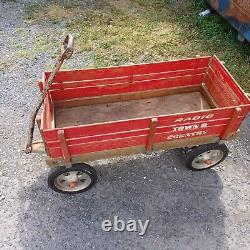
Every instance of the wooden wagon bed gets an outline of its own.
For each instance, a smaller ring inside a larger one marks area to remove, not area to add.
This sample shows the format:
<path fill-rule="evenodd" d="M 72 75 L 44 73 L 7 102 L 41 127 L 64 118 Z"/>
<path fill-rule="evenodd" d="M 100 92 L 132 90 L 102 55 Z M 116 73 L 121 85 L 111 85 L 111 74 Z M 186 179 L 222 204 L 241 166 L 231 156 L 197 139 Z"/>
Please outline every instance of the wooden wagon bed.
<path fill-rule="evenodd" d="M 89 69 L 65 71 L 60 71 L 57 75 L 46 98 L 40 126 L 40 130 L 49 158 L 49 165 L 57 165 L 67 161 L 77 162 L 83 159 L 110 156 L 113 151 L 124 154 L 124 151 L 141 152 L 145 150 L 196 145 L 222 139 L 227 139 L 236 133 L 241 123 L 249 111 L 250 105 L 249 100 L 233 78 L 217 58 L 214 56 L 166 62 L 96 69 Z M 45 81 L 51 73 L 45 71 L 43 80 L 38 83 L 42 90 Z"/>
<path fill-rule="evenodd" d="M 210 107 L 204 96 L 199 92 L 192 92 L 190 93 L 184 93 L 151 98 L 107 103 L 99 104 L 95 104 L 76 107 L 56 108 L 55 111 L 55 127 L 59 128 L 72 126 L 106 122 L 133 119 L 144 117 L 153 117 L 171 114 L 195 111 L 206 110 L 210 109 Z"/>

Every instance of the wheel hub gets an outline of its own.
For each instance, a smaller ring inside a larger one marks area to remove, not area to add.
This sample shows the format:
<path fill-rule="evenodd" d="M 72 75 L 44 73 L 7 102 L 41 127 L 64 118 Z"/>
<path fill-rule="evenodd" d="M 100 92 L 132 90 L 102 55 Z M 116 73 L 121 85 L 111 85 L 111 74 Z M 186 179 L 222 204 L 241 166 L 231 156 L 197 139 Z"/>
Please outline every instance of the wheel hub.
<path fill-rule="evenodd" d="M 193 162 L 192 163 L 192 167 L 198 169 L 204 169 L 212 166 L 218 163 L 223 157 L 223 152 L 220 150 L 210 150 L 201 154 L 194 158 Z"/>
<path fill-rule="evenodd" d="M 54 185 L 59 189 L 63 191 L 72 192 L 79 191 L 84 189 L 88 187 L 91 183 L 91 179 L 89 175 L 83 172 L 79 171 L 69 171 L 62 174 L 60 174 L 56 179 L 55 177 Z"/>

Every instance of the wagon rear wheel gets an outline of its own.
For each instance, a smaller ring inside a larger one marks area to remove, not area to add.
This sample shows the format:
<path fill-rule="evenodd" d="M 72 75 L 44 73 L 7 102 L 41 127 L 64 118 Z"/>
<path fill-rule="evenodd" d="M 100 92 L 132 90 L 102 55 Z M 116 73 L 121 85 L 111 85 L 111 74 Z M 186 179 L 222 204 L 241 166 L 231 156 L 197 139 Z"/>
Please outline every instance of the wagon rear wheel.
<path fill-rule="evenodd" d="M 54 168 L 49 172 L 48 179 L 48 184 L 51 189 L 57 192 L 69 194 L 73 194 L 83 192 L 87 190 L 95 184 L 97 180 L 97 176 L 96 172 L 94 168 L 86 164 L 75 164 L 70 168 L 62 167 L 58 167 Z"/>
<path fill-rule="evenodd" d="M 211 168 L 217 165 L 223 161 L 227 156 L 229 151 L 225 144 L 222 144 L 215 143 L 211 144 L 206 144 L 195 147 L 191 149 L 186 152 L 186 163 L 187 167 L 193 170 L 203 170 Z"/>

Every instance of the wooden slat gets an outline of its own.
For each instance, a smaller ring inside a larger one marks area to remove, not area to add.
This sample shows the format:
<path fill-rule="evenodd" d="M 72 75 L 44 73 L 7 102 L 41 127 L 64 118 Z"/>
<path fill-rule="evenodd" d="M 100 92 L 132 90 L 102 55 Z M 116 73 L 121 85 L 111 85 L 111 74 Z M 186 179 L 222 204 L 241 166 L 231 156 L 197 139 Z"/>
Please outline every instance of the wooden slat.
<path fill-rule="evenodd" d="M 42 126 L 43 122 L 43 113 L 45 112 L 42 112 L 41 116 L 39 115 L 37 116 L 36 121 L 37 126 L 43 142 L 44 148 L 48 156 L 50 156 L 48 149 L 47 143 L 44 138 L 43 130 Z M 32 152 L 34 152 L 33 147 L 33 142 L 32 145 Z"/>
<path fill-rule="evenodd" d="M 62 155 L 64 160 L 65 166 L 66 167 L 71 167 L 72 165 L 70 157 L 70 155 L 67 144 L 64 134 L 64 131 L 62 130 L 60 130 L 56 133 L 58 134 L 58 138 L 60 143 L 60 147 L 59 149 L 61 152 L 60 156 L 61 155 Z M 49 150 L 51 150 L 50 147 Z"/>
<path fill-rule="evenodd" d="M 123 132 L 106 134 L 81 137 L 77 138 L 67 139 L 67 145 L 74 145 L 92 142 L 96 142 L 101 141 L 118 139 L 125 138 L 140 136 L 146 136 L 150 133 L 148 128 L 147 129 L 127 131 Z M 184 131 L 190 131 L 197 130 L 197 128 L 203 129 L 208 127 L 221 126 L 226 126 L 229 120 L 229 119 L 230 118 L 226 119 L 207 121 L 206 123 L 202 122 L 196 122 L 188 123 L 188 122 L 180 126 L 171 124 L 172 125 L 161 127 L 157 127 L 154 132 L 158 134 L 164 133 L 166 134 L 170 134 L 176 131 L 180 133 Z M 56 141 L 52 141 L 48 142 L 48 146 L 52 148 L 53 147 L 60 147 L 60 144 L 58 140 Z M 152 126 L 152 122 L 151 120 L 151 124 Z"/>
<path fill-rule="evenodd" d="M 234 125 L 239 117 L 241 110 L 242 112 L 241 108 L 235 108 L 235 109 L 231 118 L 229 122 L 226 127 L 221 136 L 222 141 L 223 140 L 227 139 L 229 134 L 234 131 L 232 131 L 232 130 L 234 126 Z"/>
<path fill-rule="evenodd" d="M 211 57 L 204 57 L 202 58 L 196 58 L 186 59 L 171 61 L 160 63 L 146 64 L 136 65 L 132 66 L 135 68 L 133 70 L 134 74 L 140 75 L 157 72 L 172 71 L 182 70 L 187 69 L 192 69 L 203 68 L 208 66 L 208 63 Z"/>
<path fill-rule="evenodd" d="M 215 109 L 203 111 L 191 112 L 184 113 L 158 117 L 159 123 L 158 125 L 159 127 L 171 125 L 183 125 L 188 123 L 201 122 L 205 122 L 217 120 L 226 119 L 230 118 L 233 112 L 233 108 L 224 108 L 222 109 Z"/>
<path fill-rule="evenodd" d="M 44 101 L 44 115 L 45 119 L 44 120 L 44 124 L 43 129 L 50 129 L 52 128 L 51 124 L 52 126 L 52 104 L 53 106 L 50 95 L 48 94 L 47 94 Z"/>
<path fill-rule="evenodd" d="M 44 108 L 41 113 L 41 121 L 40 130 L 44 130 L 45 126 L 45 113 L 44 115 L 45 111 Z"/>
<path fill-rule="evenodd" d="M 113 84 L 130 83 L 134 82 L 135 81 L 137 82 L 147 80 L 165 79 L 166 78 L 180 76 L 188 76 L 192 75 L 203 74 L 206 72 L 206 68 L 199 68 L 195 69 L 189 69 L 170 71 L 153 73 L 149 74 L 140 75 L 136 75 L 136 71 L 134 75 L 129 75 L 120 77 L 110 78 L 95 79 L 89 80 L 75 81 L 58 83 L 54 83 L 52 84 L 50 89 L 53 90 L 57 89 L 76 88 L 82 87 L 99 86 L 104 86 Z"/>
<path fill-rule="evenodd" d="M 70 155 L 77 155 L 79 154 L 92 152 L 106 150 L 108 149 L 121 148 L 134 146 L 143 145 L 145 146 L 147 140 L 147 136 L 138 136 L 136 137 L 124 138 L 113 140 L 103 141 L 92 143 L 87 143 L 75 145 L 68 146 Z M 49 148 L 50 153 L 53 158 L 59 157 L 63 155 L 62 154 L 60 148 Z"/>
<path fill-rule="evenodd" d="M 211 57 L 205 57 L 201 58 L 195 58 L 187 59 L 172 61 L 155 63 L 135 65 L 125 66 L 111 67 L 107 68 L 89 69 L 78 70 L 62 71 L 58 72 L 54 82 L 60 83 L 58 82 L 76 81 L 87 80 L 105 78 L 109 78 L 120 77 L 133 74 L 134 75 L 146 74 L 159 72 L 179 70 L 186 69 L 190 69 L 207 67 L 208 62 Z M 45 72 L 45 77 L 48 78 L 51 72 Z"/>
<path fill-rule="evenodd" d="M 150 118 L 143 118 L 141 119 L 133 119 L 122 121 L 111 122 L 95 124 L 64 128 L 66 138 L 68 139 L 75 138 L 106 134 L 122 132 L 136 130 L 148 129 L 150 125 Z M 228 119 L 232 116 L 233 112 L 233 108 L 225 108 L 223 109 L 213 110 L 194 112 L 192 112 L 181 114 L 162 116 L 157 117 L 159 122 L 158 126 L 161 127 L 173 125 L 183 125 L 188 123 L 197 122 L 208 122 L 209 120 Z M 44 130 L 44 137 L 47 142 L 57 140 L 57 129 L 52 129 L 48 130 Z"/>
<path fill-rule="evenodd" d="M 55 107 L 54 103 L 52 103 L 51 108 L 51 127 L 52 129 L 55 128 Z"/>
<path fill-rule="evenodd" d="M 220 61 L 216 56 L 213 56 L 211 60 L 211 64 L 213 68 L 218 69 L 219 73 L 220 71 L 220 76 L 223 81 L 227 83 L 232 90 L 233 93 L 237 95 L 240 99 L 240 104 L 248 104 L 250 103 L 249 100 L 244 92 L 233 77 L 226 68 Z"/>
<path fill-rule="evenodd" d="M 73 164 L 108 158 L 114 157 L 117 156 L 125 156 L 135 154 L 145 153 L 145 147 L 143 146 L 133 146 L 135 147 L 119 148 L 120 149 L 107 150 L 95 152 L 74 156 L 73 155 L 71 159 Z M 205 144 L 210 143 L 214 143 L 219 141 L 219 137 L 217 136 L 205 136 L 201 137 L 191 138 L 186 139 L 174 140 L 161 143 L 158 143 L 154 144 L 154 150 L 169 149 L 183 147 L 189 147 L 197 145 Z M 48 158 L 47 157 L 46 162 L 49 167 L 62 166 L 64 162 L 62 158 Z"/>
<path fill-rule="evenodd" d="M 133 120 L 129 120 L 114 122 L 104 123 L 89 125 L 85 125 L 81 126 L 64 128 L 65 135 L 67 139 L 83 137 L 97 135 L 101 135 L 105 134 L 122 132 L 127 131 L 135 130 L 148 129 L 150 124 L 150 119 L 148 118 L 144 118 L 146 119 Z M 49 130 L 44 130 L 44 135 L 47 142 L 52 141 L 56 141 L 57 139 L 57 131 L 61 129 L 51 129 Z"/>
<path fill-rule="evenodd" d="M 221 99 L 222 98 L 230 105 L 239 105 L 241 102 L 239 97 L 233 91 L 228 83 L 224 80 L 222 79 L 220 74 L 221 72 L 217 69 L 211 66 L 209 66 L 207 71 L 208 77 L 210 77 L 212 81 L 212 83 L 218 90 L 221 95 Z"/>
<path fill-rule="evenodd" d="M 95 86 L 83 88 L 70 89 L 60 90 L 56 90 L 50 91 L 53 101 L 67 100 L 72 99 L 85 97 L 96 96 L 127 93 L 128 92 L 133 92 L 151 90 L 156 89 L 171 88 L 181 86 L 196 85 L 200 83 L 204 77 L 204 74 L 199 74 L 197 75 L 185 76 L 169 78 L 165 79 L 150 80 L 146 80 L 141 82 L 134 82 L 130 84 L 125 83 L 112 85 L 108 86 Z"/>
<path fill-rule="evenodd" d="M 149 133 L 146 145 L 146 148 L 147 152 L 151 152 L 152 150 L 155 134 L 156 129 L 158 121 L 158 119 L 156 118 L 152 118 L 151 121 L 150 126 Z"/>
<path fill-rule="evenodd" d="M 219 106 L 216 102 L 212 95 L 210 93 L 205 83 L 202 83 L 201 86 L 201 91 L 202 95 L 203 95 L 210 106 L 210 107 L 215 108 L 219 108 Z"/>
<path fill-rule="evenodd" d="M 156 133 L 155 137 L 155 141 L 156 143 L 173 140 L 177 140 L 187 138 L 192 138 L 205 136 L 212 135 L 217 135 L 221 134 L 225 127 L 225 125 L 217 125 L 219 126 L 214 126 L 201 129 L 196 129 L 188 131 L 188 130 L 180 132 L 181 131 L 176 132 L 166 133 Z"/>
<path fill-rule="evenodd" d="M 232 106 L 230 101 L 226 99 L 225 98 L 222 93 L 224 92 L 219 88 L 219 84 L 216 78 L 210 74 L 209 73 L 205 76 L 204 81 L 204 82 L 208 88 L 209 92 L 215 100 L 216 102 L 221 108 L 224 107 Z"/>
<path fill-rule="evenodd" d="M 145 129 L 139 130 L 135 130 L 122 132 L 106 134 L 89 136 L 81 137 L 77 138 L 67 139 L 67 143 L 69 146 L 74 145 L 88 143 L 95 142 L 112 140 L 117 139 L 133 137 L 142 136 L 147 136 L 149 132 L 149 128 L 147 128 Z M 49 147 L 53 148 L 54 147 L 60 147 L 60 144 L 58 140 L 56 141 L 52 141 L 48 142 Z"/>
<path fill-rule="evenodd" d="M 144 148 L 147 142 L 148 136 L 137 136 L 133 137 L 110 140 L 95 142 L 79 144 L 72 145 L 68 145 L 70 155 L 75 155 L 93 152 L 105 150 L 135 146 L 140 146 L 144 145 Z M 154 143 L 165 142 L 171 140 L 175 140 L 194 137 L 199 137 L 211 135 L 218 135 L 223 131 L 225 126 L 221 125 L 222 126 L 216 126 L 204 129 L 197 129 L 192 131 L 178 132 L 165 133 L 155 134 Z M 56 147 L 53 148 L 49 147 L 50 154 L 52 158 L 56 158 L 62 155 L 61 149 Z"/>
<path fill-rule="evenodd" d="M 134 100 L 143 99 L 171 95 L 185 93 L 195 92 L 200 90 L 200 84 L 196 84 L 198 85 L 190 85 L 190 86 L 161 89 L 133 92 L 121 94 L 106 95 L 90 97 L 86 97 L 75 99 L 65 100 L 54 102 L 56 108 L 75 107 L 77 106 L 92 105 L 108 103 L 112 103 L 116 102 Z"/>

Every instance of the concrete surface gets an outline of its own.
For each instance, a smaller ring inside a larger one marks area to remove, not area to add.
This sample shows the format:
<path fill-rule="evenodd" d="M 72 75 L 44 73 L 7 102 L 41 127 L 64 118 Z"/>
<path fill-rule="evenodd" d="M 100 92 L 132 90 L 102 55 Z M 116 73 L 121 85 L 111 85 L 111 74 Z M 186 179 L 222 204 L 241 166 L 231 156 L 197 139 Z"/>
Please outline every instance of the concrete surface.
<path fill-rule="evenodd" d="M 30 110 L 38 91 L 34 80 L 40 78 L 45 64 L 52 61 L 48 53 L 43 53 L 33 60 L 22 59 L 9 67 L 0 71 L 0 212 L 0 249 L 141 249 L 250 249 L 250 205 L 249 201 L 250 147 L 250 117 L 244 122 L 240 138 L 228 144 L 232 154 L 217 168 L 201 172 L 192 172 L 185 167 L 179 151 L 171 151 L 156 153 L 150 156 L 127 157 L 96 162 L 95 166 L 98 171 L 99 181 L 92 189 L 85 193 L 74 196 L 67 196 L 55 193 L 48 188 L 46 183 L 48 170 L 45 164 L 43 155 L 25 155 L 21 150 L 24 144 L 28 118 Z M 0 1 L 0 45 L 2 60 L 7 57 L 12 57 L 18 43 L 24 48 L 32 47 L 33 39 L 46 32 L 48 28 L 23 22 L 23 4 L 9 1 Z M 113 219 L 115 215 L 126 221 L 130 219 L 151 220 L 146 234 L 142 237 L 137 233 L 121 232 L 103 232 L 101 228 L 102 221 L 106 219 Z M 84 66 L 77 54 L 72 60 L 72 65 Z M 25 37 L 16 31 L 21 28 L 26 29 L 29 34 Z"/>

